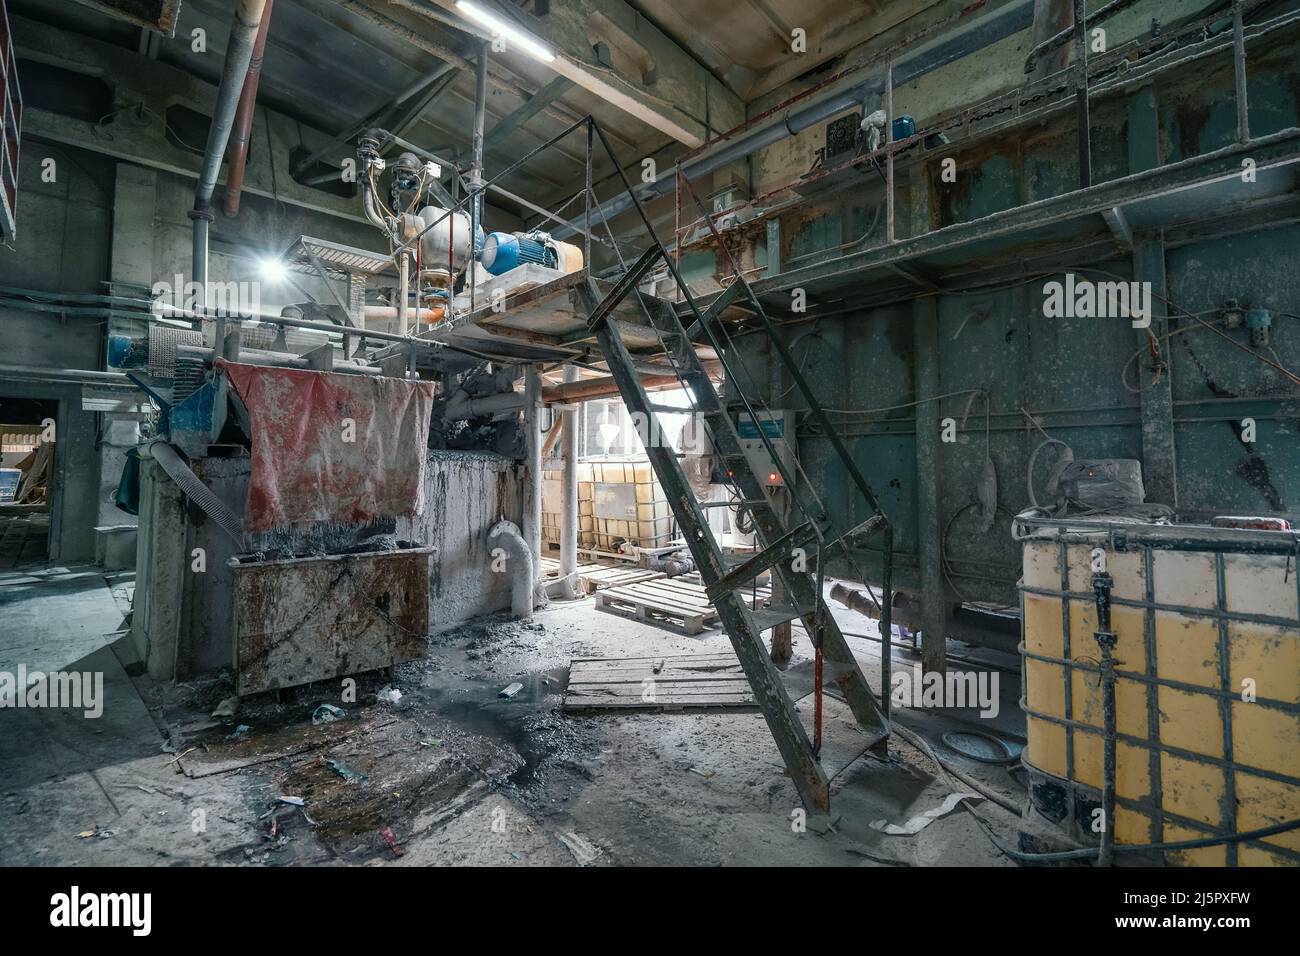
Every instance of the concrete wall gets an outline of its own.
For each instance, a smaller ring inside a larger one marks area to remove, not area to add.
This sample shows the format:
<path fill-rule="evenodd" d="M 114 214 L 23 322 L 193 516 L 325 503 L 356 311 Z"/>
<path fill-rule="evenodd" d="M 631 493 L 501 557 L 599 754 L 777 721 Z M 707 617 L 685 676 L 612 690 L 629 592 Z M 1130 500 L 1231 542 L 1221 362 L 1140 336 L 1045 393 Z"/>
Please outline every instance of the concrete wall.
<path fill-rule="evenodd" d="M 20 223 L 18 238 L 0 248 L 0 286 L 42 291 L 99 293 L 108 260 L 113 189 L 113 164 L 82 151 L 25 142 L 19 179 Z M 94 555 L 93 527 L 99 523 L 100 464 L 94 450 L 98 424 L 96 415 L 82 411 L 80 386 L 6 376 L 0 367 L 0 395 L 58 400 L 55 495 L 52 503 L 51 560 L 66 562 L 86 560 Z M 32 303 L 30 310 L 0 305 L 0 331 L 4 336 L 0 364 L 57 368 L 99 368 L 102 333 L 100 317 L 47 309 L 43 303 Z M 52 168 L 41 164 L 46 157 L 55 161 Z"/>
<path fill-rule="evenodd" d="M 492 572 L 488 532 L 502 517 L 519 525 L 522 520 L 522 487 L 515 461 L 487 453 L 444 451 L 429 451 L 425 515 L 414 521 L 398 521 L 398 535 L 437 549 L 430 568 L 431 629 L 441 629 L 475 617 L 510 607 L 511 574 Z"/>

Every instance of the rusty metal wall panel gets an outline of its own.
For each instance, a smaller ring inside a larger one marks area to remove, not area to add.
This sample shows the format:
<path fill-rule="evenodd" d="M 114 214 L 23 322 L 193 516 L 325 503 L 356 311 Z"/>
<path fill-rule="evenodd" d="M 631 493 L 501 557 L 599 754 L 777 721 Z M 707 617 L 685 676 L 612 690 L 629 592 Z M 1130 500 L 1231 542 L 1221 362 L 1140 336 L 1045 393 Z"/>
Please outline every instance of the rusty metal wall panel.
<path fill-rule="evenodd" d="M 79 0 L 82 4 L 99 10 L 111 16 L 128 21 L 142 27 L 154 30 L 170 38 L 174 36 L 181 6 L 182 0 Z"/>
<path fill-rule="evenodd" d="M 429 612 L 429 556 L 434 549 L 422 549 L 302 558 L 234 565 L 235 593 L 234 661 L 237 693 L 243 695 L 366 671 L 424 656 Z"/>

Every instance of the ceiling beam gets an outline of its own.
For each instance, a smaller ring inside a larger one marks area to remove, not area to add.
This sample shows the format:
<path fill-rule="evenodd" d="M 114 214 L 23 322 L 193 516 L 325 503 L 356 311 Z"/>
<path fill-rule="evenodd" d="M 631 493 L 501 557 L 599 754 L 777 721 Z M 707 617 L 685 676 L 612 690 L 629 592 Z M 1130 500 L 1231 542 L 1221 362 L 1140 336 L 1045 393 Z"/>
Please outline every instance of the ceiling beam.
<path fill-rule="evenodd" d="M 573 82 L 566 77 L 557 76 L 520 107 L 497 122 L 487 134 L 484 141 L 485 149 L 500 141 L 521 127 L 552 103 L 558 100 L 574 86 Z"/>
<path fill-rule="evenodd" d="M 716 130 L 729 128 L 743 121 L 745 111 L 739 97 L 721 85 L 695 59 L 623 0 L 572 0 L 551 7 L 547 15 L 537 18 L 514 8 L 506 9 L 490 0 L 478 0 L 499 17 L 512 19 L 519 29 L 534 36 L 556 54 L 548 65 L 554 72 L 647 125 L 692 148 L 700 145 Z M 447 13 L 458 14 L 453 0 L 387 0 L 391 4 L 445 23 Z M 465 20 L 463 30 L 491 40 L 491 31 Z M 528 56 L 508 49 L 492 55 L 496 59 Z M 595 45 L 607 51 L 607 63 L 598 60 Z M 431 12 L 430 3 L 443 9 Z"/>

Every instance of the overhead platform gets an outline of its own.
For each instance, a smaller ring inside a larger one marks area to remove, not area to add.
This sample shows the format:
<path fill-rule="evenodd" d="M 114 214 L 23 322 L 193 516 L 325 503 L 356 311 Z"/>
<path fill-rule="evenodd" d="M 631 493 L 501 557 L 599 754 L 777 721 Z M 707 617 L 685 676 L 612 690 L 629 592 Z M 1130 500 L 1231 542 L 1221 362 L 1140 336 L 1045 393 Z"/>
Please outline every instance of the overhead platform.
<path fill-rule="evenodd" d="M 417 355 L 417 368 L 461 365 L 471 352 L 503 361 L 528 362 L 602 362 L 593 334 L 575 305 L 573 290 L 587 281 L 586 269 L 569 273 L 530 263 L 478 286 L 472 300 L 466 292 L 455 296 L 454 318 L 448 323 L 421 331 L 416 337 L 431 344 Z M 668 366 L 655 363 L 665 351 L 656 331 L 646 323 L 637 305 L 630 300 L 613 316 L 633 357 L 646 360 L 646 372 L 669 372 Z M 715 358 L 711 349 L 701 348 L 701 358 L 707 362 Z M 597 279 L 596 285 L 604 291 L 611 284 Z M 394 346 L 379 354 L 395 353 L 403 346 Z"/>

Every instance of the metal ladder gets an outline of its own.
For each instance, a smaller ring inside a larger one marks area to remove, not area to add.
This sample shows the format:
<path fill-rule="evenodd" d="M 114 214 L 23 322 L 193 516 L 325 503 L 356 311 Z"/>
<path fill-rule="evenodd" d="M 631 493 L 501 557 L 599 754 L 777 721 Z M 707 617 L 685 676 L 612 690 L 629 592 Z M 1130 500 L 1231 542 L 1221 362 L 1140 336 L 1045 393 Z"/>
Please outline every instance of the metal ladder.
<path fill-rule="evenodd" d="M 624 174 L 623 182 L 652 242 L 604 295 L 590 275 L 575 289 L 589 326 L 629 411 L 649 423 L 659 411 L 683 412 L 651 403 L 613 313 L 630 296 L 637 304 L 712 438 L 715 461 L 722 461 L 752 519 L 762 549 L 734 566 L 724 555 L 689 484 L 676 451 L 659 441 L 644 441 L 645 449 L 779 750 L 808 811 L 828 813 L 830 779 L 819 758 L 821 745 L 823 668 L 840 691 L 864 734 L 863 749 L 883 749 L 889 734 L 888 707 L 892 549 L 892 528 L 873 494 L 764 311 L 762 305 L 733 262 L 734 280 L 706 310 L 699 309 Z M 715 388 L 692 343 L 701 334 L 715 350 L 729 382 L 739 385 L 725 354 L 720 313 L 744 295 L 807 405 L 807 414 L 823 431 L 871 511 L 865 523 L 837 532 L 819 498 L 797 493 L 797 475 L 788 474 L 760 421 L 757 399 L 736 388 L 742 415 L 751 418 L 802 519 L 784 521 L 743 451 L 731 412 Z M 822 585 L 826 554 L 838 544 L 848 553 L 851 538 L 877 532 L 884 537 L 881 612 L 883 685 L 880 700 L 870 688 L 825 601 Z M 796 618 L 802 619 L 816 649 L 814 736 L 811 740 L 762 639 L 761 632 Z M 668 266 L 689 308 L 687 327 L 671 302 L 638 292 L 637 286 L 662 262 Z M 744 586 L 769 570 L 780 578 L 791 605 L 752 611 L 742 596 Z M 587 120 L 621 174 L 622 168 L 597 123 Z"/>

